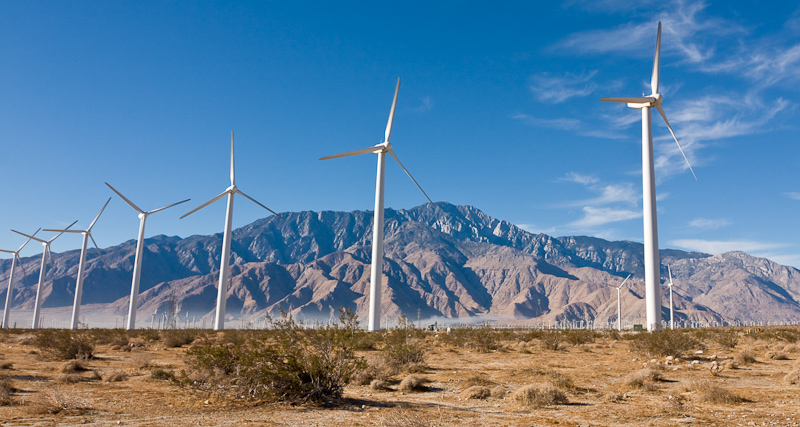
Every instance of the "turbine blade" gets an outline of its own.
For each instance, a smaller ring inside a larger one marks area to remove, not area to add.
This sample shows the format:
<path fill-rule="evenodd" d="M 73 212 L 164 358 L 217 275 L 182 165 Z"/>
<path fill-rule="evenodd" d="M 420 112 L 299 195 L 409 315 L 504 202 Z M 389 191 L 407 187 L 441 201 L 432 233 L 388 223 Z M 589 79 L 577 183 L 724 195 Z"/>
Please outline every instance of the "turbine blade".
<path fill-rule="evenodd" d="M 46 243 L 46 241 L 42 239 L 35 237 L 19 231 L 12 229 L 11 230 L 11 231 L 21 235 L 29 238 L 30 239 L 38 241 L 42 243 Z M 4 252 L 6 251 L 4 250 L 3 250 Z M 14 252 L 9 252 L 12 253 Z"/>
<path fill-rule="evenodd" d="M 351 156 L 369 153 L 377 153 L 381 151 L 384 147 L 380 145 L 375 146 L 358 150 L 351 151 L 338 154 L 322 157 L 318 160 L 324 160 L 343 157 Z"/>
<path fill-rule="evenodd" d="M 631 276 L 633 274 L 629 274 L 624 281 L 620 284 L 618 288 L 621 288 L 628 280 Z"/>
<path fill-rule="evenodd" d="M 253 202 L 272 213 L 273 214 L 281 218 L 281 219 L 285 219 L 283 217 L 269 208 L 237 189 L 236 192 L 246 198 Z"/>
<path fill-rule="evenodd" d="M 64 233 L 64 231 L 61 231 L 60 233 L 50 239 L 47 243 L 48 243 L 48 247 L 49 249 L 49 244 L 53 242 L 53 241 Z M 69 230 L 72 226 L 76 224 L 78 222 L 77 220 L 65 228 L 65 230 Z"/>
<path fill-rule="evenodd" d="M 665 113 L 661 105 L 656 105 L 657 109 L 661 115 L 664 120 L 678 147 L 695 179 L 697 180 L 696 174 L 694 172 L 691 165 L 688 160 L 677 138 L 674 133 L 674 132 L 669 123 Z"/>
<path fill-rule="evenodd" d="M 393 151 L 391 148 L 388 152 L 398 163 L 405 172 L 412 180 L 429 201 L 432 205 L 433 204 L 432 200 L 431 200 L 422 188 L 413 177 L 410 173 L 403 165 Z"/>
<path fill-rule="evenodd" d="M 138 212 L 141 213 L 146 213 L 136 205 L 122 194 L 122 193 L 117 190 L 107 182 L 105 182 L 105 184 L 125 201 L 133 208 Z"/>
<path fill-rule="evenodd" d="M 24 286 L 29 286 L 28 280 L 27 277 L 27 273 L 23 263 L 17 252 L 15 255 L 19 263 L 19 264 L 23 271 L 23 283 L 26 285 Z"/>
<path fill-rule="evenodd" d="M 393 122 L 399 90 L 400 84 L 400 78 L 398 78 L 396 88 L 390 113 L 385 132 L 384 142 L 389 142 L 391 134 Z"/>
<path fill-rule="evenodd" d="M 97 215 L 90 225 L 87 230 L 91 230 L 97 221 L 104 210 L 107 206 L 111 199 L 111 197 L 109 197 L 109 198 L 103 207 Z"/>
<path fill-rule="evenodd" d="M 164 210 L 169 208 L 186 202 L 192 199 L 186 199 L 160 208 L 147 212 L 147 214 L 151 214 L 159 211 Z"/>
<path fill-rule="evenodd" d="M 655 102 L 655 98 L 651 97 L 613 97 L 611 98 L 601 98 L 601 102 L 606 102 L 629 103 L 639 103 L 643 104 Z"/>
<path fill-rule="evenodd" d="M 227 190 L 222 193 L 209 201 L 203 204 L 191 211 L 187 213 L 180 217 L 180 219 L 182 219 L 199 210 L 215 202 L 223 197 L 228 194 Z"/>
<path fill-rule="evenodd" d="M 105 261 L 101 250 L 91 234 L 92 233 L 87 233 L 90 238 L 92 241 L 96 249 L 97 250 L 101 260 L 106 268 L 108 269 L 109 267 L 107 263 Z"/>
<path fill-rule="evenodd" d="M 16 252 L 10 250 L 0 249 L 0 252 L 8 253 L 12 254 L 16 254 Z"/>
<path fill-rule="evenodd" d="M 40 230 L 41 232 L 41 228 L 39 228 L 30 236 L 19 248 L 15 253 L 17 254 L 29 243 L 33 236 L 35 236 Z"/>
<path fill-rule="evenodd" d="M 234 134 L 232 130 L 231 132 L 231 173 L 230 171 L 231 185 L 234 186 L 235 184 L 235 178 L 234 157 Z"/>
<path fill-rule="evenodd" d="M 658 24 L 657 41 L 655 51 L 654 62 L 651 80 L 651 89 L 653 94 L 657 94 L 659 89 L 660 57 L 660 48 L 661 28 L 661 24 L 660 20 Z"/>
<path fill-rule="evenodd" d="M 81 234 L 87 231 L 83 230 L 77 230 L 57 229 L 43 229 L 43 231 L 54 232 L 59 232 L 60 234 L 65 232 L 70 233 L 76 233 Z M 51 241 L 53 240 L 52 238 Z"/>

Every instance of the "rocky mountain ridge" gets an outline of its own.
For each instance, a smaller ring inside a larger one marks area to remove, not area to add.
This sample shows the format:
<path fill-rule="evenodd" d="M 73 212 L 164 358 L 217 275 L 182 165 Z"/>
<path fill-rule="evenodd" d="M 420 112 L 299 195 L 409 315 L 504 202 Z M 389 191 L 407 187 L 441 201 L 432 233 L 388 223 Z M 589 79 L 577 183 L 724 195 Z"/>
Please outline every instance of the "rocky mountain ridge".
<path fill-rule="evenodd" d="M 511 223 L 490 217 L 476 208 L 439 202 L 404 210 L 385 210 L 384 314 L 387 320 L 405 314 L 411 318 L 488 318 L 545 321 L 581 320 L 608 323 L 616 319 L 616 291 L 608 285 L 619 283 L 629 272 L 634 276 L 622 293 L 623 319 L 635 323 L 644 318 L 642 245 L 634 242 L 613 242 L 586 236 L 555 237 L 530 233 Z M 234 231 L 227 310 L 230 318 L 263 318 L 264 313 L 282 309 L 306 318 L 328 318 L 340 307 L 352 307 L 362 319 L 366 318 L 373 212 L 304 212 L 261 219 Z M 691 321 L 800 321 L 800 271 L 739 252 L 716 255 L 661 249 L 662 265 L 670 264 L 676 285 L 676 318 Z M 209 236 L 172 237 L 158 236 L 146 239 L 141 285 L 140 313 L 158 313 L 173 309 L 182 316 L 205 317 L 213 316 L 222 233 Z M 133 240 L 103 250 L 108 267 L 103 266 L 95 252 L 89 252 L 83 297 L 83 303 L 120 317 L 126 315 L 135 247 Z M 79 250 L 55 254 L 43 295 L 44 309 L 72 305 Z M 29 284 L 17 279 L 12 311 L 32 309 L 41 256 L 23 258 Z M 0 261 L 0 283 L 7 284 L 10 261 Z M 665 288 L 662 314 L 668 319 L 668 301 Z M 0 298 L 4 299 L 6 289 L 3 285 Z"/>

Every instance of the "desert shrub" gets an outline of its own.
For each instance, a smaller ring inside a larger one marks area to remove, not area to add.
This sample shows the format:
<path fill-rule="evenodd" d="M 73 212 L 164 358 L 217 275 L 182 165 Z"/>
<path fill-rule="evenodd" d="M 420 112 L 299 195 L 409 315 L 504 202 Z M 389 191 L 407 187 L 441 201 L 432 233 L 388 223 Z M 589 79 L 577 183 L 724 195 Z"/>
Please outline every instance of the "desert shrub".
<path fill-rule="evenodd" d="M 61 368 L 61 372 L 69 374 L 73 373 L 84 372 L 88 370 L 86 363 L 82 360 L 70 360 L 64 364 Z"/>
<path fill-rule="evenodd" d="M 548 381 L 555 386 L 560 389 L 574 389 L 575 385 L 573 379 L 568 376 L 561 373 L 554 371 L 545 373 L 549 377 Z"/>
<path fill-rule="evenodd" d="M 32 345 L 36 347 L 39 352 L 47 357 L 59 360 L 82 359 L 90 359 L 93 357 L 94 347 L 90 337 L 84 332 L 74 333 L 68 330 L 58 330 L 44 329 L 38 331 L 32 340 Z"/>
<path fill-rule="evenodd" d="M 91 338 L 91 342 L 97 345 L 101 345 L 124 346 L 128 344 L 129 340 L 127 331 L 122 329 L 114 329 L 97 328 L 88 330 L 88 333 Z"/>
<path fill-rule="evenodd" d="M 131 360 L 138 368 L 142 369 L 150 367 L 153 357 L 154 356 L 150 353 L 138 351 L 136 352 L 131 352 L 130 356 Z"/>
<path fill-rule="evenodd" d="M 169 348 L 175 348 L 190 344 L 198 337 L 198 331 L 193 329 L 170 329 L 162 331 L 162 338 L 165 346 Z"/>
<path fill-rule="evenodd" d="M 800 329 L 796 328 L 769 328 L 762 331 L 761 336 L 767 339 L 775 339 L 783 341 L 790 343 L 797 343 L 800 339 Z"/>
<path fill-rule="evenodd" d="M 653 389 L 655 381 L 656 382 L 664 381 L 660 372 L 651 368 L 645 368 L 632 373 L 623 378 L 623 383 L 629 387 L 647 389 Z"/>
<path fill-rule="evenodd" d="M 752 364 L 757 362 L 755 355 L 752 351 L 748 350 L 743 350 L 734 356 L 734 360 L 736 364 L 740 366 Z"/>
<path fill-rule="evenodd" d="M 468 332 L 466 334 L 466 341 L 462 347 L 479 352 L 484 353 L 496 350 L 499 348 L 499 343 L 496 330 L 495 332 L 488 324 L 488 323 L 476 328 L 471 328 L 463 329 Z"/>
<path fill-rule="evenodd" d="M 13 363 L 11 362 L 0 362 L 0 370 L 9 370 L 13 368 Z"/>
<path fill-rule="evenodd" d="M 476 385 L 465 389 L 459 395 L 459 399 L 485 399 L 491 396 L 491 390 L 486 387 Z"/>
<path fill-rule="evenodd" d="M 6 406 L 11 405 L 14 403 L 12 395 L 15 390 L 9 378 L 4 376 L 0 378 L 0 406 Z"/>
<path fill-rule="evenodd" d="M 120 382 L 125 381 L 128 379 L 128 375 L 124 372 L 122 371 L 116 370 L 111 372 L 103 379 L 107 382 Z"/>
<path fill-rule="evenodd" d="M 66 413 L 67 414 L 84 414 L 89 407 L 88 402 L 84 399 L 74 395 L 74 394 L 58 390 L 51 390 L 43 396 L 43 400 L 38 408 L 40 412 L 52 414 Z"/>
<path fill-rule="evenodd" d="M 424 363 L 425 355 L 425 348 L 423 340 L 418 331 L 409 320 L 403 314 L 398 321 L 398 325 L 393 329 L 387 332 L 385 336 L 385 345 L 382 351 L 386 365 L 393 367 L 398 372 L 410 364 L 420 364 Z"/>
<path fill-rule="evenodd" d="M 405 391 L 425 391 L 428 389 L 427 385 L 430 381 L 426 378 L 415 374 L 411 374 L 404 378 L 399 385 L 399 389 Z"/>
<path fill-rule="evenodd" d="M 432 425 L 429 417 L 422 412 L 405 409 L 395 408 L 385 411 L 381 411 L 380 426 L 393 427 L 428 427 Z"/>
<path fill-rule="evenodd" d="M 583 329 L 572 329 L 574 330 L 569 330 L 564 333 L 564 337 L 567 342 L 571 344 L 576 346 L 591 343 L 595 341 L 596 336 L 594 331 Z"/>
<path fill-rule="evenodd" d="M 542 346 L 545 350 L 558 351 L 564 339 L 560 331 L 556 330 L 544 330 L 540 336 L 540 341 Z"/>
<path fill-rule="evenodd" d="M 160 367 L 155 367 L 150 370 L 150 378 L 157 380 L 165 380 L 173 382 L 177 382 L 177 378 L 175 373 L 173 370 Z"/>
<path fill-rule="evenodd" d="M 492 387 L 490 390 L 491 393 L 491 397 L 498 399 L 501 399 L 505 397 L 508 391 L 506 388 L 500 385 L 499 385 Z"/>
<path fill-rule="evenodd" d="M 787 344 L 783 349 L 784 352 L 789 354 L 800 353 L 800 345 L 794 344 Z"/>
<path fill-rule="evenodd" d="M 496 383 L 480 375 L 473 375 L 464 380 L 463 387 L 468 388 L 474 386 L 478 386 L 489 387 L 495 385 Z"/>
<path fill-rule="evenodd" d="M 388 381 L 387 381 L 383 379 L 374 379 L 369 383 L 370 389 L 377 391 L 384 391 L 389 390 L 391 389 Z"/>
<path fill-rule="evenodd" d="M 695 337 L 702 342 L 713 342 L 725 348 L 735 348 L 739 341 L 739 333 L 734 329 L 702 328 L 694 331 Z"/>
<path fill-rule="evenodd" d="M 664 330 L 637 334 L 631 337 L 630 343 L 631 351 L 638 354 L 653 357 L 659 357 L 670 356 L 677 357 L 689 350 L 702 347 L 700 342 L 691 334 L 686 333 L 680 330 Z"/>
<path fill-rule="evenodd" d="M 784 376 L 782 380 L 785 384 L 794 385 L 800 385 L 800 364 Z"/>
<path fill-rule="evenodd" d="M 692 386 L 693 390 L 699 393 L 700 400 L 708 403 L 717 404 L 735 404 L 744 402 L 747 400 L 728 389 L 710 382 L 705 381 L 703 382 L 695 382 Z"/>
<path fill-rule="evenodd" d="M 686 398 L 680 395 L 668 395 L 665 400 L 661 403 L 660 407 L 661 411 L 666 413 L 675 414 L 682 413 L 691 408 L 689 406 Z"/>
<path fill-rule="evenodd" d="M 290 315 L 282 312 L 279 318 L 267 317 L 272 329 L 268 335 L 251 333 L 245 336 L 242 344 L 236 345 L 219 344 L 203 338 L 186 352 L 186 365 L 190 371 L 189 375 L 197 381 L 197 387 L 215 390 L 242 398 L 257 400 L 300 402 L 320 402 L 341 396 L 343 387 L 348 383 L 356 370 L 364 366 L 362 359 L 355 357 L 352 329 L 359 328 L 355 315 L 348 311 L 342 311 L 338 324 L 328 325 L 316 330 L 302 328 Z"/>
<path fill-rule="evenodd" d="M 781 351 L 768 351 L 765 355 L 767 359 L 776 360 L 789 360 L 789 358 L 787 354 Z"/>
<path fill-rule="evenodd" d="M 56 382 L 60 383 L 69 384 L 73 384 L 86 381 L 88 379 L 77 373 L 65 373 L 60 375 L 56 378 Z"/>
<path fill-rule="evenodd" d="M 146 342 L 154 342 L 160 340 L 160 334 L 159 330 L 154 329 L 150 328 L 144 329 L 138 329 L 133 332 L 140 338 Z"/>
<path fill-rule="evenodd" d="M 549 383 L 540 383 L 528 385 L 521 387 L 514 392 L 512 396 L 517 402 L 525 406 L 540 407 L 569 403 L 567 397 L 563 392 L 553 385 Z"/>

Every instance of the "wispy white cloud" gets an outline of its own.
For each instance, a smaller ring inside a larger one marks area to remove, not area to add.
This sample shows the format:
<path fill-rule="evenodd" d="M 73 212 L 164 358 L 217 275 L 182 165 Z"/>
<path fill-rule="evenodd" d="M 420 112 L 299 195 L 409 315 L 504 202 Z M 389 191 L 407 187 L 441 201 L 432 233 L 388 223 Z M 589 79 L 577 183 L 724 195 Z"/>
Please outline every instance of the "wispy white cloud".
<path fill-rule="evenodd" d="M 789 198 L 795 200 L 800 200 L 800 192 L 787 192 L 783 194 Z"/>
<path fill-rule="evenodd" d="M 687 223 L 690 227 L 713 230 L 728 226 L 733 224 L 732 220 L 725 218 L 714 219 L 700 218 L 696 218 Z"/>
<path fill-rule="evenodd" d="M 595 184 L 600 181 L 597 177 L 586 175 L 579 174 L 574 172 L 570 172 L 565 177 L 560 179 L 561 181 L 565 181 L 578 183 L 584 185 L 590 185 Z"/>
<path fill-rule="evenodd" d="M 432 109 L 436 102 L 429 96 L 425 96 L 420 99 L 420 105 L 414 108 L 413 110 L 418 113 L 428 112 Z"/>
<path fill-rule="evenodd" d="M 574 97 L 581 97 L 591 95 L 597 88 L 597 84 L 591 81 L 593 77 L 597 74 L 596 70 L 579 75 L 568 73 L 562 76 L 556 76 L 549 73 L 532 76 L 529 88 L 539 101 L 553 103 L 560 103 Z"/>
<path fill-rule="evenodd" d="M 615 222 L 630 220 L 642 217 L 642 212 L 622 209 L 606 208 L 600 208 L 589 206 L 583 208 L 584 216 L 580 219 L 569 224 L 570 227 L 581 229 L 587 229 Z"/>

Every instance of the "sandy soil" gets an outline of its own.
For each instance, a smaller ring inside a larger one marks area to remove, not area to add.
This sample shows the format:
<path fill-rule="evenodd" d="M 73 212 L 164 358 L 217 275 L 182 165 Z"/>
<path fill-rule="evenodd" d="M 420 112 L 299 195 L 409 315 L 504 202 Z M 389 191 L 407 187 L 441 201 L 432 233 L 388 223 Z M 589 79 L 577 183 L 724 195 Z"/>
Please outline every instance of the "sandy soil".
<path fill-rule="evenodd" d="M 701 355 L 693 351 L 669 366 L 664 358 L 653 360 L 630 353 L 628 341 L 605 338 L 590 343 L 547 352 L 536 342 L 503 342 L 502 349 L 485 354 L 447 346 L 435 346 L 427 353 L 425 377 L 432 381 L 426 391 L 407 393 L 397 390 L 398 375 L 392 391 L 373 391 L 367 386 L 347 386 L 343 400 L 327 408 L 274 404 L 262 405 L 221 398 L 149 377 L 152 367 L 182 368 L 184 348 L 166 349 L 156 341 L 128 351 L 104 345 L 96 347 L 96 359 L 88 361 L 88 370 L 67 377 L 62 371 L 65 362 L 45 359 L 31 346 L 23 344 L 29 333 L 0 335 L 0 375 L 10 378 L 14 391 L 11 405 L 0 406 L 0 426 L 100 425 L 173 426 L 256 426 L 350 426 L 501 425 L 524 426 L 553 425 L 573 426 L 630 425 L 641 426 L 702 425 L 719 426 L 754 425 L 795 426 L 800 424 L 800 385 L 784 383 L 784 375 L 800 366 L 800 345 L 776 340 L 766 340 L 744 335 L 733 350 L 709 344 Z M 558 381 L 570 403 L 537 408 L 524 406 L 512 397 L 515 390 L 527 384 Z M 705 382 L 716 384 L 746 399 L 742 403 L 716 404 L 706 402 L 694 385 Z M 508 391 L 507 396 L 482 399 L 465 399 L 460 396 L 465 387 L 478 383 Z M 714 374 L 710 370 L 713 360 L 723 363 L 744 351 L 752 351 L 758 361 Z M 646 367 L 656 368 L 663 378 L 644 387 L 631 386 L 627 376 Z M 767 352 L 784 352 L 788 360 L 773 360 Z M 114 376 L 121 377 L 119 381 L 108 381 Z"/>

